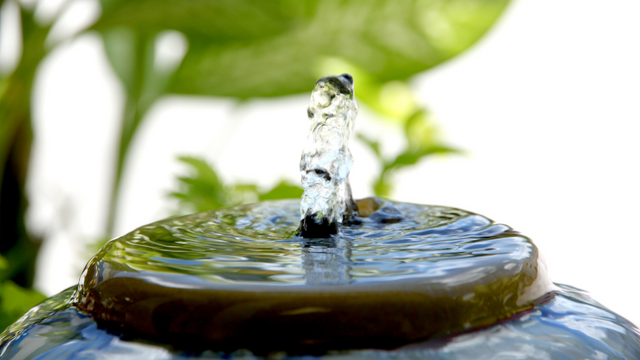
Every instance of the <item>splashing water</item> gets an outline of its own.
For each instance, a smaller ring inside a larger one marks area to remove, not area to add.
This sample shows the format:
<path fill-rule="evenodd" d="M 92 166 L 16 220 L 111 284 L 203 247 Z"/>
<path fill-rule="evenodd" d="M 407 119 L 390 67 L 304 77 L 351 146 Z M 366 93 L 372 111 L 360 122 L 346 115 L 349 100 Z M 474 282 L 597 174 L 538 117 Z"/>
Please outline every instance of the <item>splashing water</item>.
<path fill-rule="evenodd" d="M 348 73 L 337 76 L 327 76 L 318 80 L 311 96 L 310 105 L 307 112 L 309 118 L 312 122 L 301 158 L 300 169 L 304 192 L 301 203 L 301 236 L 306 237 L 325 237 L 337 233 L 337 224 L 354 214 L 356 207 L 352 197 L 348 177 L 353 161 L 348 145 L 350 135 L 358 110 L 354 95 L 353 78 Z"/>

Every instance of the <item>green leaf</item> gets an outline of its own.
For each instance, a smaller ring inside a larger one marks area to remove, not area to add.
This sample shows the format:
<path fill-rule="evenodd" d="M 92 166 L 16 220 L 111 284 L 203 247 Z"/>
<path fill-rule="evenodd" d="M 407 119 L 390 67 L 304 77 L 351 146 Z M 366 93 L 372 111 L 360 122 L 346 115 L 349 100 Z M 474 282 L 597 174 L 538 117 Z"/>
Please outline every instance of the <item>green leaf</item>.
<path fill-rule="evenodd" d="M 5 89 L 6 89 L 9 82 L 8 79 L 8 77 L 2 76 L 0 74 L 0 96 L 3 96 L 4 94 Z"/>
<path fill-rule="evenodd" d="M 295 198 L 301 198 L 303 190 L 299 186 L 283 181 L 268 190 L 261 190 L 257 185 L 244 183 L 234 184 L 224 184 L 219 178 L 216 171 L 212 166 L 202 159 L 194 157 L 179 157 L 179 161 L 189 166 L 190 172 L 188 176 L 178 178 L 179 182 L 179 190 L 168 195 L 178 200 L 183 211 L 203 211 L 234 206 L 245 203 L 268 200 Z"/>
<path fill-rule="evenodd" d="M 133 93 L 136 86 L 136 78 L 135 63 L 137 55 L 136 52 L 136 33 L 130 29 L 125 27 L 111 28 L 103 33 L 103 41 L 106 55 L 114 71 L 123 84 L 128 93 Z"/>
<path fill-rule="evenodd" d="M 384 159 L 381 153 L 379 141 L 371 139 L 363 134 L 357 132 L 356 137 L 356 138 L 365 144 L 368 148 L 372 150 L 378 160 L 384 162 Z"/>
<path fill-rule="evenodd" d="M 8 268 L 9 265 L 6 259 L 1 255 L 0 256 L 0 269 L 4 269 Z"/>
<path fill-rule="evenodd" d="M 390 177 L 385 172 L 374 182 L 373 187 L 374 193 L 377 197 L 386 198 L 390 196 L 393 188 L 389 180 Z"/>
<path fill-rule="evenodd" d="M 265 192 L 260 193 L 259 200 L 262 201 L 268 200 L 289 199 L 300 199 L 303 193 L 303 189 L 299 186 L 295 185 L 283 180 L 271 189 Z"/>
<path fill-rule="evenodd" d="M 373 186 L 374 193 L 379 197 L 389 197 L 393 190 L 393 181 L 392 177 L 395 172 L 405 167 L 414 165 L 429 156 L 437 154 L 445 154 L 460 153 L 460 150 L 442 145 L 430 145 L 424 144 L 421 148 L 414 150 L 408 147 L 391 161 L 384 163 L 381 171 L 376 180 L 374 181 Z"/>
<path fill-rule="evenodd" d="M 224 187 L 213 167 L 203 160 L 195 157 L 182 156 L 177 159 L 189 167 L 190 173 L 188 176 L 178 178 L 179 184 L 179 190 L 168 195 L 179 200 L 182 206 L 190 211 L 205 211 L 225 207 L 228 203 L 228 197 Z"/>
<path fill-rule="evenodd" d="M 123 83 L 126 95 L 126 100 L 121 121 L 116 165 L 109 204 L 106 235 L 112 235 L 115 222 L 115 213 L 119 196 L 120 186 L 130 146 L 144 118 L 145 113 L 158 98 L 165 93 L 170 74 L 156 71 L 154 67 L 154 51 L 156 34 L 147 32 L 135 32 L 125 28 L 118 27 L 110 29 L 104 33 L 103 37 L 107 56 L 117 74 Z"/>
<path fill-rule="evenodd" d="M 456 149 L 444 146 L 430 146 L 417 150 L 419 151 L 406 151 L 400 154 L 392 161 L 389 164 L 385 165 L 385 169 L 390 169 L 396 170 L 407 166 L 414 165 L 418 162 L 423 158 L 427 156 L 437 154 L 457 153 L 460 152 Z"/>
<path fill-rule="evenodd" d="M 258 201 L 258 186 L 254 184 L 234 184 L 225 186 L 225 190 L 227 194 L 227 199 L 226 203 L 224 207 L 229 207 L 234 206 L 245 203 L 252 203 Z"/>
<path fill-rule="evenodd" d="M 243 0 L 212 1 L 196 0 L 145 0 L 131 1 L 102 0 L 103 15 L 93 28 L 105 33 L 109 29 L 123 26 L 132 28 L 139 32 L 155 32 L 166 29 L 181 31 L 189 39 L 190 47 L 169 88 L 170 92 L 184 94 L 226 96 L 241 98 L 279 96 L 309 91 L 319 76 L 324 75 L 329 59 L 339 59 L 360 69 L 370 77 L 370 81 L 383 84 L 393 80 L 402 80 L 431 68 L 457 55 L 471 46 L 489 29 L 507 5 L 508 0 L 355 0 L 347 1 L 327 0 L 307 1 L 281 0 L 277 1 Z"/>
<path fill-rule="evenodd" d="M 23 288 L 10 281 L 5 281 L 0 284 L 0 330 L 5 328 L 14 322 L 31 308 L 47 298 L 37 291 Z"/>
<path fill-rule="evenodd" d="M 101 0 L 102 16 L 93 28 L 101 31 L 105 29 L 122 26 L 133 28 L 138 32 L 155 32 L 167 29 L 177 30 L 186 34 L 192 39 L 209 43 L 226 43 L 252 40 L 276 35 L 289 29 L 300 19 L 308 17 L 317 1 L 278 0 L 219 0 L 215 1 L 195 0 Z"/>

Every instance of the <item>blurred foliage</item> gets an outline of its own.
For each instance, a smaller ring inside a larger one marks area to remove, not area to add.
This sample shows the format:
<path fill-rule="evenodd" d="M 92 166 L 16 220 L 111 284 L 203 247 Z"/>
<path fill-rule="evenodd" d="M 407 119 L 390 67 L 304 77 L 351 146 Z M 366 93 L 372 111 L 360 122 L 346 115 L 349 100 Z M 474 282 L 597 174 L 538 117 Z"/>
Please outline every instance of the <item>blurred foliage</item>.
<path fill-rule="evenodd" d="M 409 84 L 410 78 L 448 60 L 466 50 L 488 30 L 507 5 L 508 0 L 280 0 L 100 0 L 102 11 L 96 23 L 85 31 L 96 31 L 102 37 L 106 54 L 125 91 L 125 103 L 122 115 L 105 236 L 112 236 L 116 208 L 130 147 L 150 107 L 165 94 L 233 97 L 239 99 L 282 96 L 309 92 L 319 76 L 349 72 L 356 78 L 356 92 L 359 102 L 404 129 L 405 147 L 397 154 L 383 156 L 380 141 L 357 135 L 374 153 L 379 163 L 379 173 L 374 183 L 376 195 L 387 196 L 391 193 L 394 173 L 432 154 L 452 152 L 437 136 L 428 112 L 414 97 Z M 16 68 L 10 73 L 0 74 L 0 210 L 4 235 L 0 250 L 8 258 L 8 268 L 1 271 L 27 287 L 39 242 L 29 237 L 24 221 L 27 199 L 24 191 L 29 163 L 32 138 L 31 117 L 31 96 L 36 72 L 43 59 L 64 40 L 45 43 L 55 22 L 64 15 L 74 0 L 63 0 L 59 11 L 48 20 L 36 17 L 37 8 L 45 1 L 8 1 L 1 1 L 3 11 L 13 5 L 21 25 L 22 52 Z M 250 184 L 223 184 L 212 167 L 196 159 L 183 158 L 195 173 L 180 180 L 181 188 L 172 195 L 195 210 L 231 205 L 239 202 L 295 196 L 300 189 L 285 182 L 267 191 Z M 157 66 L 156 44 L 160 35 L 168 30 L 179 32 L 187 40 L 188 50 L 181 62 L 171 69 Z M 0 295 L 2 301 L 17 288 L 7 285 Z"/>
<path fill-rule="evenodd" d="M 244 184 L 240 183 L 230 184 L 224 184 L 212 166 L 198 157 L 178 157 L 180 161 L 189 167 L 191 173 L 187 176 L 179 177 L 179 190 L 169 195 L 178 200 L 180 205 L 180 212 L 198 212 L 234 206 L 245 203 L 268 200 L 292 198 L 301 198 L 303 191 L 301 187 L 282 181 L 271 189 L 263 190 L 253 184 Z"/>
<path fill-rule="evenodd" d="M 278 0 L 266 2 L 255 0 L 209 2 L 198 0 L 159 0 L 123 1 L 103 0 L 103 15 L 93 28 L 103 33 L 117 27 L 126 27 L 138 34 L 147 34 L 166 29 L 179 30 L 189 39 L 190 49 L 173 77 L 168 89 L 170 93 L 235 97 L 240 98 L 279 96 L 308 92 L 319 76 L 327 75 L 319 72 L 326 57 L 341 59 L 360 68 L 367 73 L 372 81 L 383 83 L 395 80 L 403 80 L 443 62 L 462 52 L 474 43 L 488 30 L 507 4 L 508 0 L 353 0 L 349 1 L 321 0 L 310 1 Z"/>
<path fill-rule="evenodd" d="M 370 76 L 354 66 L 342 63 L 338 60 L 332 60 L 335 68 L 347 69 L 355 77 L 360 78 L 357 94 L 358 99 L 379 114 L 390 120 L 402 129 L 402 135 L 404 139 L 404 148 L 395 154 L 385 156 L 381 141 L 377 139 L 372 139 L 361 133 L 357 133 L 356 137 L 372 151 L 378 163 L 379 169 L 372 186 L 375 195 L 381 197 L 390 197 L 393 191 L 394 183 L 393 174 L 402 168 L 414 165 L 427 156 L 441 154 L 459 153 L 460 151 L 444 144 L 441 140 L 434 122 L 429 111 L 419 103 L 406 81 L 391 81 L 384 83 L 372 81 Z"/>
<path fill-rule="evenodd" d="M 46 297 L 36 291 L 20 287 L 13 282 L 4 278 L 0 278 L 0 329 L 4 329 L 15 321 L 32 307 L 43 301 Z M 0 255 L 0 270 L 6 270 L 9 266 L 9 262 Z"/>
<path fill-rule="evenodd" d="M 24 221 L 28 203 L 25 188 L 30 160 L 30 153 L 33 135 L 32 130 L 30 101 L 36 69 L 46 54 L 44 43 L 51 25 L 40 24 L 35 20 L 31 9 L 20 7 L 15 3 L 11 2 L 18 17 L 22 38 L 22 55 L 13 72 L 0 74 L 0 227 L 2 231 L 2 240 L 0 244 L 1 263 L 0 268 L 0 329 L 17 318 L 43 298 L 39 293 L 24 289 L 32 286 L 36 257 L 40 244 L 39 240 L 29 235 Z M 1 3 L 2 12 L 7 11 L 9 4 Z"/>
<path fill-rule="evenodd" d="M 100 19 L 92 28 L 102 34 L 110 61 L 126 88 L 128 95 L 123 124 L 109 223 L 113 224 L 120 179 L 129 144 L 147 109 L 164 92 L 191 95 L 223 96 L 244 99 L 256 97 L 272 97 L 308 92 L 319 76 L 349 72 L 356 78 L 357 95 L 360 101 L 386 117 L 399 120 L 400 125 L 411 130 L 406 132 L 407 148 L 389 160 L 378 156 L 380 172 L 372 188 L 377 196 L 390 196 L 392 189 L 391 175 L 399 169 L 414 164 L 430 154 L 452 152 L 451 148 L 442 144 L 431 132 L 422 130 L 432 128 L 411 93 L 406 80 L 447 60 L 467 49 L 490 28 L 507 4 L 509 0 L 353 0 L 349 1 L 319 0 L 312 1 L 278 0 L 267 2 L 255 0 L 208 2 L 199 0 L 142 0 L 136 1 L 102 0 L 103 13 Z M 189 49 L 175 72 L 171 75 L 149 76 L 153 71 L 153 37 L 167 28 L 181 32 L 189 42 Z M 163 79 L 153 87 L 148 83 L 154 79 Z M 413 128 L 423 128 L 414 134 Z"/>

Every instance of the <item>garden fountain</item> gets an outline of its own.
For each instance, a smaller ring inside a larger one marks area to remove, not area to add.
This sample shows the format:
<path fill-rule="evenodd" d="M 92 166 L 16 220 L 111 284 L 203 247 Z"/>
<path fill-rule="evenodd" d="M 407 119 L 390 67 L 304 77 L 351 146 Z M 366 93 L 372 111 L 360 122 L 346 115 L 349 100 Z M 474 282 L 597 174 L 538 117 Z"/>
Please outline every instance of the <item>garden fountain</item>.
<path fill-rule="evenodd" d="M 558 358 L 577 359 L 640 358 L 640 334 L 633 324 L 598 304 L 581 290 L 551 282 L 534 242 L 508 227 L 467 211 L 447 207 L 407 204 L 375 198 L 353 201 L 348 180 L 352 160 L 347 141 L 357 112 L 351 75 L 321 77 L 313 90 L 308 115 L 312 122 L 300 167 L 304 192 L 302 200 L 273 201 L 167 219 L 137 229 L 106 244 L 88 263 L 77 287 L 70 288 L 40 304 L 7 329 L 0 338 L 1 359 L 75 359 L 112 358 L 145 359 L 232 358 L 251 359 L 262 356 L 297 357 L 405 359 Z"/>

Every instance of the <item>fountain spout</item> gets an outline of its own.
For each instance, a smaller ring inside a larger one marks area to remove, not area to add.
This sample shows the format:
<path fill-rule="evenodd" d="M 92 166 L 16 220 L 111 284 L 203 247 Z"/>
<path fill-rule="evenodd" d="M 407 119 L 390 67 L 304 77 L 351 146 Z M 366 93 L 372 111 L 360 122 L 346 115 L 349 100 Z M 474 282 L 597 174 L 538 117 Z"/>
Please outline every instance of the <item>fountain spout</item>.
<path fill-rule="evenodd" d="M 307 111 L 308 117 L 312 122 L 301 157 L 300 170 L 304 192 L 301 202 L 301 222 L 299 235 L 308 238 L 325 238 L 337 233 L 339 224 L 357 214 L 357 207 L 353 199 L 348 177 L 353 161 L 348 145 L 350 135 L 358 110 L 354 94 L 353 79 L 348 73 L 337 76 L 326 76 L 319 79 L 311 95 L 310 104 Z"/>

